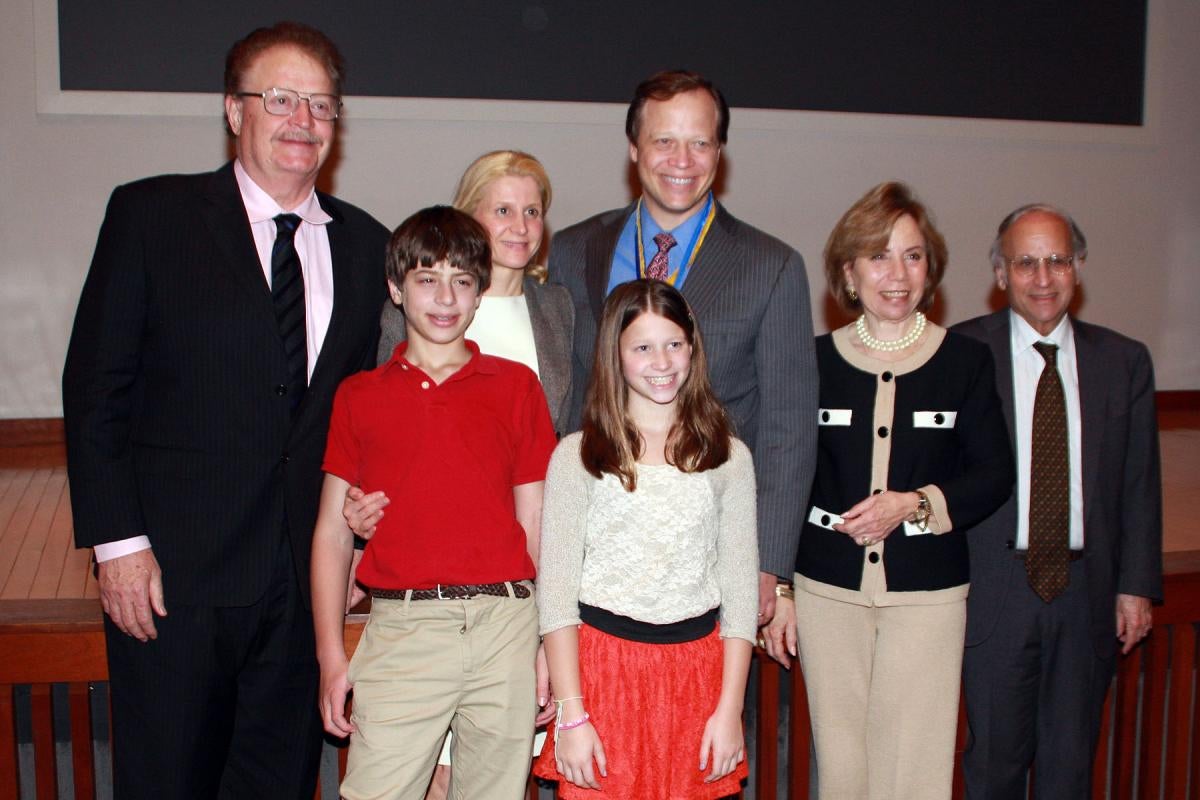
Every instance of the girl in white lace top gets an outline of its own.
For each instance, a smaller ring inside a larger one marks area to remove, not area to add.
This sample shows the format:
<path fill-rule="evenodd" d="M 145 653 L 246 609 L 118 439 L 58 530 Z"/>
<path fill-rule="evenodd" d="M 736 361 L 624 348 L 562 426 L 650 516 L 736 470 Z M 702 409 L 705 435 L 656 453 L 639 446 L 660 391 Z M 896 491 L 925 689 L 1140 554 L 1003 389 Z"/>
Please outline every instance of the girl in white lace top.
<path fill-rule="evenodd" d="M 753 464 L 748 449 L 730 433 L 726 417 L 711 389 L 700 331 L 681 294 L 666 283 L 642 279 L 619 286 L 605 302 L 581 432 L 565 438 L 554 453 L 546 480 L 537 598 L 553 688 L 560 701 L 553 748 L 545 748 L 534 767 L 537 775 L 561 781 L 561 797 L 715 798 L 737 793 L 746 769 L 741 721 L 742 702 L 754 635 L 758 571 Z"/>

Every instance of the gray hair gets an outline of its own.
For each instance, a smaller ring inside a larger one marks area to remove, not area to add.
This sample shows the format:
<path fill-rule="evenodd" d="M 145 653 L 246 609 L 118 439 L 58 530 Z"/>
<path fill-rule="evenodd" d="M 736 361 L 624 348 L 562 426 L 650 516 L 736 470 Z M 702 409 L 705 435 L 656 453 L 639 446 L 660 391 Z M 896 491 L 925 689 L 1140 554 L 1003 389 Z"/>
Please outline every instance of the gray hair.
<path fill-rule="evenodd" d="M 1031 203 L 1020 207 L 1008 214 L 1000 224 L 996 236 L 991 245 L 989 252 L 989 260 L 993 267 L 998 269 L 1005 266 L 1006 260 L 1002 253 L 1002 239 L 1006 232 L 1022 217 L 1033 212 L 1047 213 L 1060 219 L 1069 228 L 1073 255 L 1080 261 L 1087 261 L 1087 239 L 1070 214 L 1055 206 L 1045 203 Z"/>

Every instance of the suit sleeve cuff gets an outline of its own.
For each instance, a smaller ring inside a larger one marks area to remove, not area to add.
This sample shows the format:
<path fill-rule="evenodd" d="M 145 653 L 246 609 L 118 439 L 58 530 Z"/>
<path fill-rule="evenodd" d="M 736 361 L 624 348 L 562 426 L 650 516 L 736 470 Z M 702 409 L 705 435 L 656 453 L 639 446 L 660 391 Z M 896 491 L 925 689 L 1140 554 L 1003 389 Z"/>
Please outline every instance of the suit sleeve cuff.
<path fill-rule="evenodd" d="M 103 562 L 151 548 L 151 544 L 147 535 L 140 535 L 121 540 L 94 545 L 94 552 L 96 563 Z"/>

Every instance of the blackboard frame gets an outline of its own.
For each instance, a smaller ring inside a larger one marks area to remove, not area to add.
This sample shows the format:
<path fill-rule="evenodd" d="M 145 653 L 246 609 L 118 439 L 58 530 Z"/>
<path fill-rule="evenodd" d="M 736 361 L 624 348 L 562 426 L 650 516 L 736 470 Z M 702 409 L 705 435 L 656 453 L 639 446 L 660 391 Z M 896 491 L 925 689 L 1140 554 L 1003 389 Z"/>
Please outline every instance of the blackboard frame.
<path fill-rule="evenodd" d="M 734 129 L 809 131 L 870 130 L 881 135 L 986 138 L 1146 146 L 1156 144 L 1161 87 L 1156 55 L 1148 44 L 1154 39 L 1155 7 L 1161 0 L 1148 0 L 1142 125 L 1118 125 L 869 113 L 735 108 Z M 173 117 L 220 116 L 221 96 L 214 92 L 77 91 L 59 88 L 58 2 L 54 0 L 30 0 L 34 8 L 37 64 L 37 101 L 39 113 L 111 116 L 162 116 Z M 623 103 L 348 96 L 349 116 L 355 119 L 413 120 L 453 122 L 506 121 L 572 124 L 621 125 L 624 109 Z"/>

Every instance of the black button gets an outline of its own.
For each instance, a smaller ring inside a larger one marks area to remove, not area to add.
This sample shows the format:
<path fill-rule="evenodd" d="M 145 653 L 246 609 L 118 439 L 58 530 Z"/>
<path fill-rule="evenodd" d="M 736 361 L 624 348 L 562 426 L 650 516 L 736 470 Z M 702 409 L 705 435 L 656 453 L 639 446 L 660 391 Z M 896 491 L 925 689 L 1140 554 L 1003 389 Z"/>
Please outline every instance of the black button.
<path fill-rule="evenodd" d="M 885 490 L 881 489 L 877 489 L 879 488 L 872 490 L 872 494 L 876 495 L 880 494 Z"/>
<path fill-rule="evenodd" d="M 889 431 L 886 426 L 881 426 L 878 430 L 878 435 L 882 438 L 887 438 Z"/>
<path fill-rule="evenodd" d="M 1013 540 L 1007 540 L 1005 544 L 1006 548 L 1010 550 L 1014 549 L 1015 548 L 1015 544 Z"/>
<path fill-rule="evenodd" d="M 893 378 L 893 373 L 889 371 L 886 371 L 882 373 L 881 377 L 884 382 L 890 382 Z"/>
<path fill-rule="evenodd" d="M 828 422 L 830 419 L 830 413 L 827 411 L 823 411 L 821 416 L 823 422 Z"/>
<path fill-rule="evenodd" d="M 868 559 L 870 563 L 874 564 L 879 562 L 880 558 L 879 553 L 873 551 L 868 554 Z"/>
<path fill-rule="evenodd" d="M 821 516 L 821 526 L 828 526 L 830 522 L 830 516 L 827 514 Z"/>
<path fill-rule="evenodd" d="M 942 425 L 945 421 L 944 413 L 939 412 L 934 415 L 934 422 L 938 425 Z"/>
<path fill-rule="evenodd" d="M 285 464 L 289 463 L 290 459 L 290 455 L 286 454 L 281 455 L 280 460 L 280 464 Z"/>
<path fill-rule="evenodd" d="M 275 387 L 275 392 L 278 396 L 282 396 L 286 395 L 288 391 L 288 387 L 284 384 L 280 384 Z"/>

